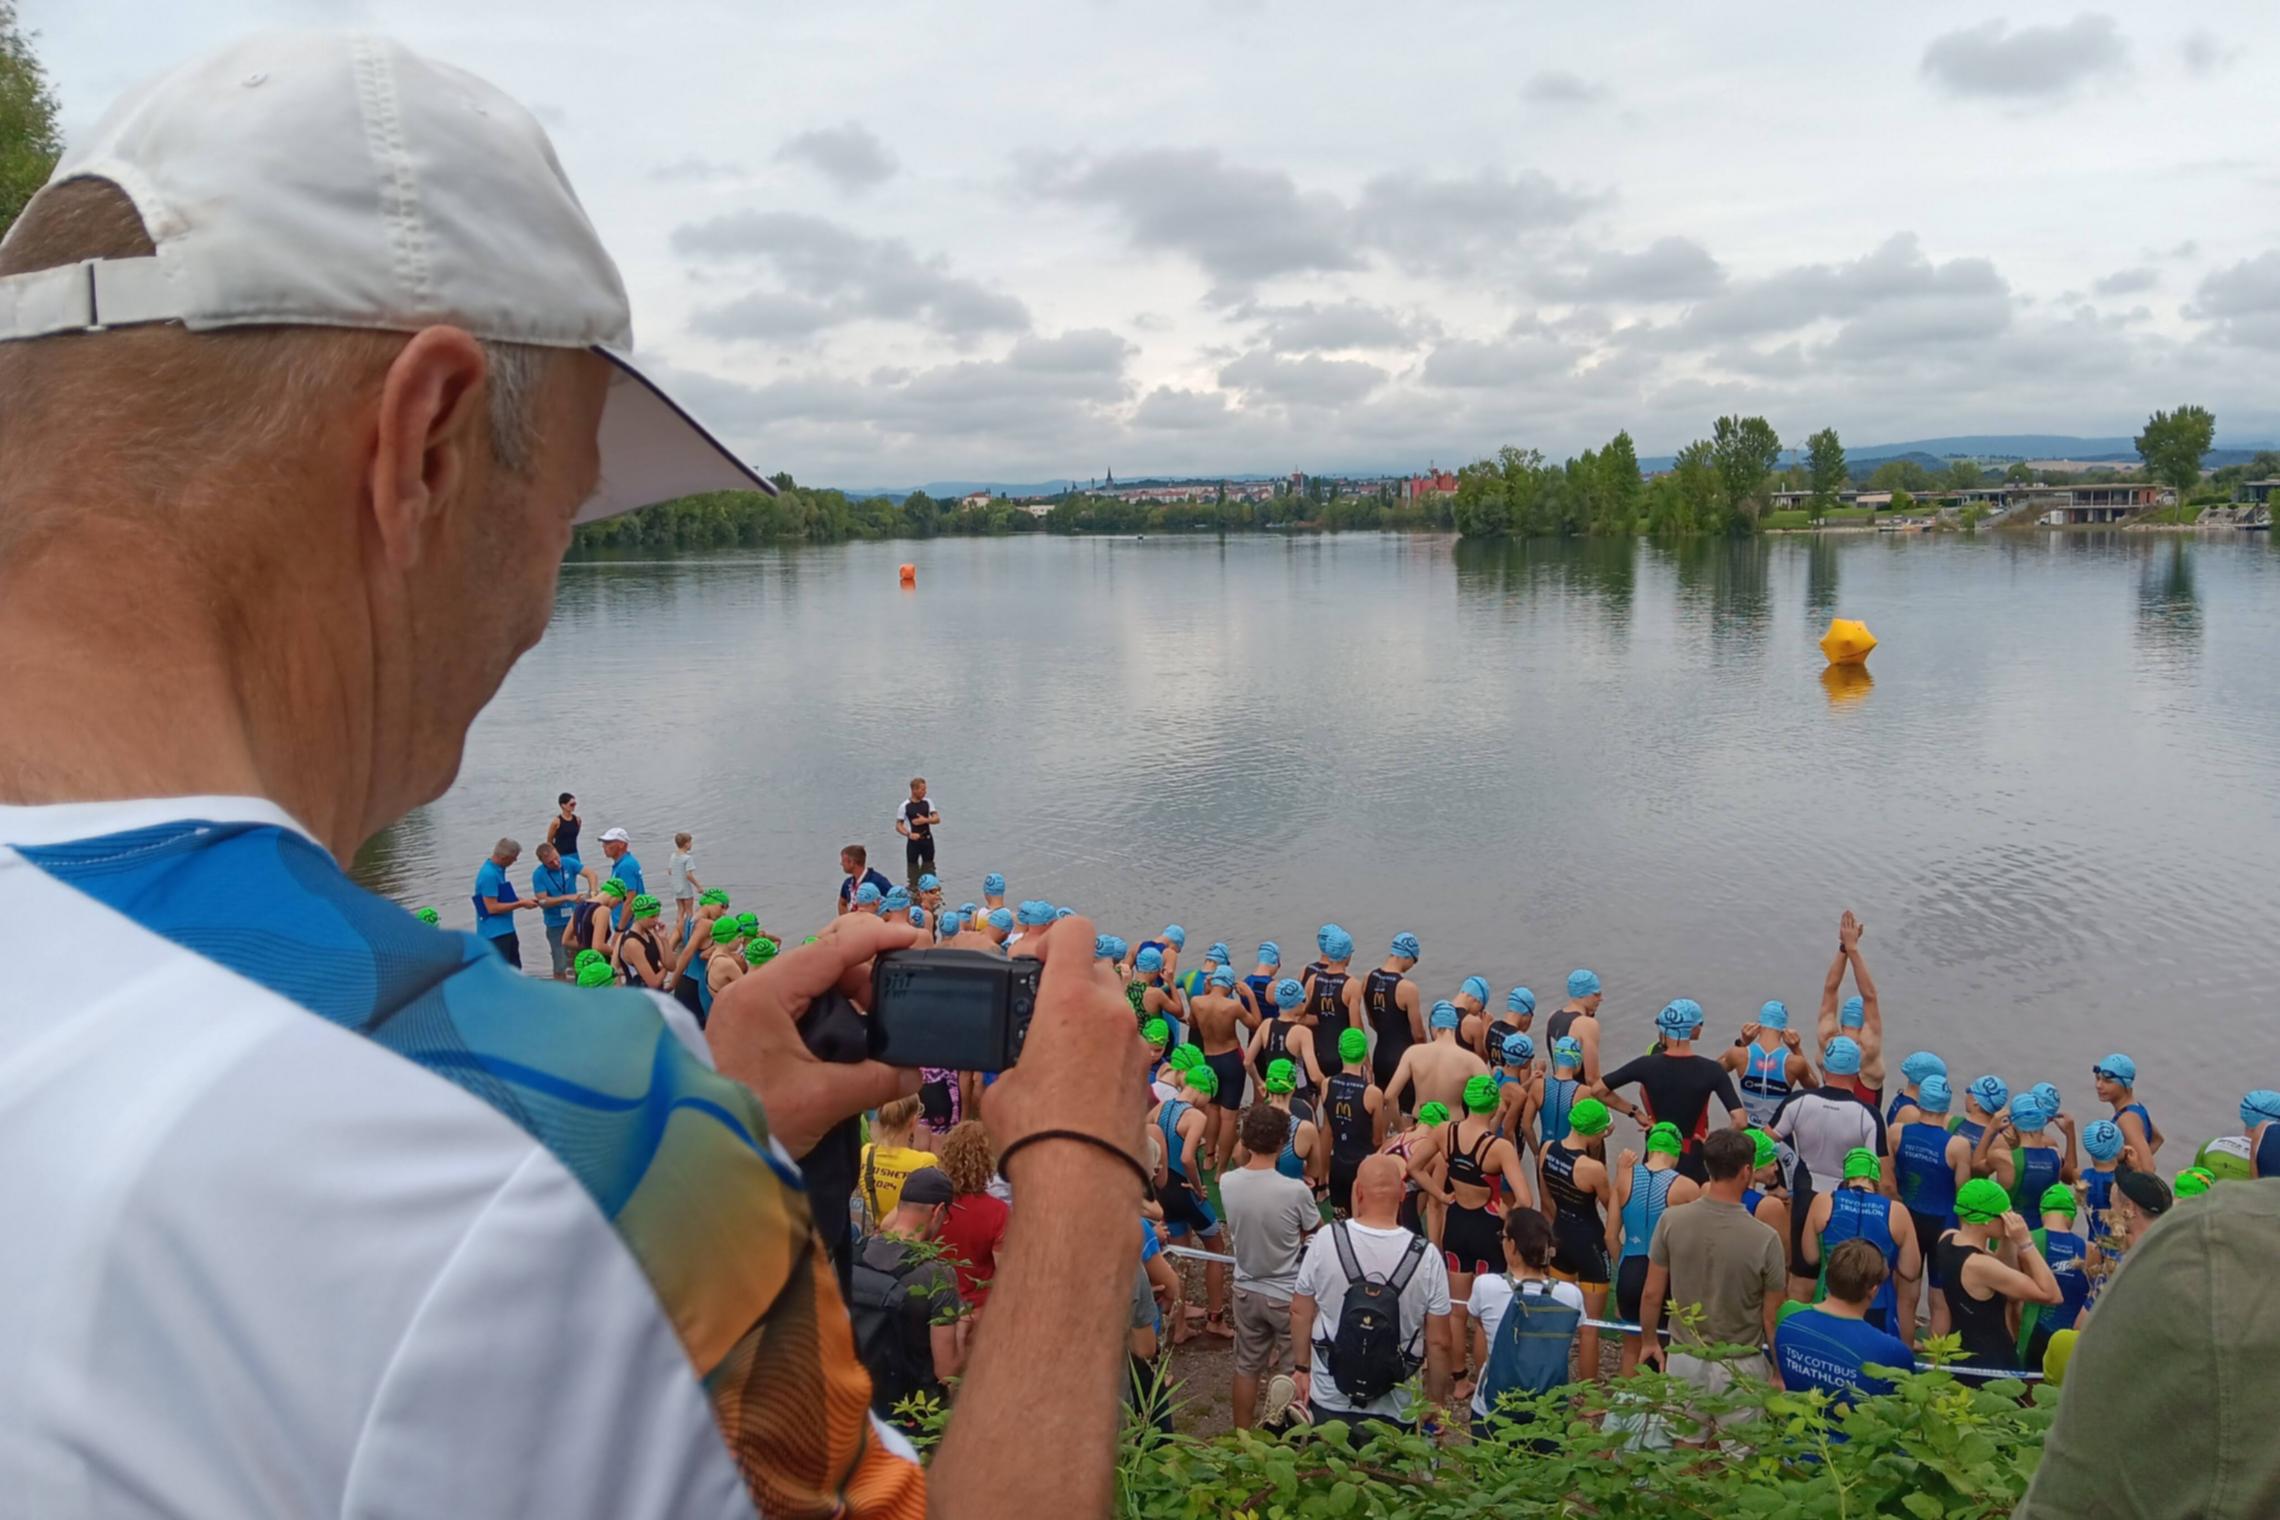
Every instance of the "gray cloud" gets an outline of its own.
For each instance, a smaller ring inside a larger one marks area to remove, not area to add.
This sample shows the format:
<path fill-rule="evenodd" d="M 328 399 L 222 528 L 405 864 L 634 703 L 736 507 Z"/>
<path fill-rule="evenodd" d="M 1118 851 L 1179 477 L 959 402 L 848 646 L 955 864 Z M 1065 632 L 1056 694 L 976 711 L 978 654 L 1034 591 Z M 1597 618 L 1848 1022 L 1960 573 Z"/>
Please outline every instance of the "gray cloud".
<path fill-rule="evenodd" d="M 1334 303 L 1307 302 L 1287 305 L 1245 303 L 1232 314 L 1240 320 L 1263 322 L 1262 336 L 1269 348 L 1281 353 L 1390 348 L 1409 349 L 1437 333 L 1438 327 L 1430 319 L 1402 313 L 1390 308 L 1350 298 Z"/>
<path fill-rule="evenodd" d="M 1546 336 L 1528 334 L 1488 341 L 1457 339 L 1441 342 L 1428 357 L 1420 373 L 1425 384 L 1458 389 L 1497 389 L 1541 381 L 1570 372 L 1577 354 Z"/>
<path fill-rule="evenodd" d="M 803 163 L 823 174 L 843 191 L 854 192 L 870 189 L 893 177 L 900 165 L 895 156 L 873 132 L 852 120 L 838 127 L 809 130 L 790 138 L 776 151 L 778 161 Z"/>
<path fill-rule="evenodd" d="M 2198 77 L 2205 77 L 2229 67 L 2242 56 L 2244 49 L 2227 44 L 2206 29 L 2194 29 L 2179 44 L 2180 56 L 2188 72 Z"/>
<path fill-rule="evenodd" d="M 2126 68 L 2129 50 L 2111 17 L 2086 12 L 2063 25 L 2010 28 L 1998 18 L 1940 35 L 1926 47 L 1920 65 L 1922 73 L 1951 95 L 2009 100 L 2060 99 L 2088 80 Z"/>
<path fill-rule="evenodd" d="M 1611 95 L 1607 86 L 1564 69 L 1548 69 L 1537 72 L 1528 79 L 1521 89 L 1522 99 L 1534 104 L 1565 107 L 1591 106 L 1606 100 Z"/>
<path fill-rule="evenodd" d="M 1133 414 L 1133 426 L 1147 430 L 1182 432 L 1216 428 L 1226 423 L 1232 415 L 1224 395 L 1216 391 L 1202 391 L 1159 386 L 1143 398 Z"/>
<path fill-rule="evenodd" d="M 958 340 L 992 332 L 1026 330 L 1031 320 L 1021 301 L 951 272 L 941 256 L 921 257 L 900 239 L 870 239 L 842 225 L 802 213 L 742 211 L 675 228 L 669 243 L 684 258 L 707 264 L 757 264 L 773 267 L 786 290 L 758 292 L 698 311 L 691 327 L 708 337 L 741 338 L 792 336 L 865 319 L 915 322 Z"/>
<path fill-rule="evenodd" d="M 2208 274 L 2201 281 L 2186 314 L 2213 324 L 2213 335 L 2222 343 L 2261 348 L 2280 348 L 2280 250 L 2271 250 Z"/>
<path fill-rule="evenodd" d="M 1365 183 L 1355 208 L 1354 236 L 1387 252 L 1397 264 L 1414 271 L 1464 277 L 1491 265 L 1512 262 L 1515 244 L 1533 236 L 1571 227 L 1601 198 L 1557 183 L 1533 169 L 1511 172 L 1484 169 L 1466 178 L 1441 178 L 1413 172 L 1380 175 Z"/>
<path fill-rule="evenodd" d="M 1387 370 L 1361 361 L 1327 359 L 1312 355 L 1292 360 L 1262 349 L 1250 352 L 1223 367 L 1218 376 L 1220 384 L 1275 401 L 1300 405 L 1332 405 L 1359 400 L 1389 379 Z"/>
<path fill-rule="evenodd" d="M 1723 286 L 1726 272 L 1702 245 L 1684 237 L 1662 237 L 1635 254 L 1614 250 L 1592 250 L 1571 268 L 1546 268 L 1533 281 L 1536 292 L 1547 299 L 1570 302 L 1606 300 L 1648 302 L 1684 300 L 1709 295 Z"/>
<path fill-rule="evenodd" d="M 2143 293 L 2154 288 L 2159 282 L 2159 272 L 2144 266 L 2136 266 L 2115 271 L 2092 281 L 2091 292 L 2097 296 L 2112 297 Z"/>
<path fill-rule="evenodd" d="M 692 154 L 668 163 L 661 164 L 652 169 L 650 178 L 655 183 L 679 185 L 701 185 L 743 180 L 747 172 L 743 167 L 734 163 L 713 160 Z"/>
<path fill-rule="evenodd" d="M 1667 346 L 1701 346 L 1718 340 L 1788 331 L 1827 319 L 1858 321 L 1877 311 L 1902 312 L 1938 331 L 1949 329 L 1948 308 L 1968 309 L 1972 321 L 1987 322 L 1997 310 L 2008 312 L 2012 299 L 2009 285 L 1987 259 L 1962 257 L 1940 265 L 1927 258 L 1913 233 L 1899 233 L 1860 259 L 1844 264 L 1799 266 L 1759 279 L 1732 283 L 1725 291 L 1696 305 L 1676 327 L 1642 335 Z M 1904 321 L 1892 327 L 1880 322 L 1877 330 L 1893 330 L 1900 341 L 1908 341 Z"/>

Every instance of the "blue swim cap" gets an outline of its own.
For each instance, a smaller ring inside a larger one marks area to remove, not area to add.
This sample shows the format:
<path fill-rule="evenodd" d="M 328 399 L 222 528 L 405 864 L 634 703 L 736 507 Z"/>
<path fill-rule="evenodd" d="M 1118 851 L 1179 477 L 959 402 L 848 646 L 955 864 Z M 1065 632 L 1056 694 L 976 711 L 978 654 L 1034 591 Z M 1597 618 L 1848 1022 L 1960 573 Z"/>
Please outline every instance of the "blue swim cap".
<path fill-rule="evenodd" d="M 1015 925 L 1015 917 L 1011 910 L 1001 907 L 989 911 L 985 919 L 990 927 L 1001 933 L 1010 934 Z"/>
<path fill-rule="evenodd" d="M 2115 1053 L 2108 1056 L 2097 1065 L 2097 1074 L 2118 1082 L 2126 1087 L 2134 1087 L 2137 1075 L 2137 1070 L 2133 1059 L 2125 1054 Z"/>
<path fill-rule="evenodd" d="M 2008 1085 L 2000 1077 L 1990 1074 L 1976 1079 L 1970 1084 L 1969 1092 L 1984 1110 L 1991 1114 L 2002 1111 L 2008 1103 L 2010 1095 Z"/>
<path fill-rule="evenodd" d="M 1025 900 L 1018 906 L 1017 919 L 1023 925 L 1029 927 L 1041 927 L 1052 922 L 1053 908 L 1051 904 L 1042 900 Z"/>
<path fill-rule="evenodd" d="M 1920 1079 L 1917 1106 L 1925 1113 L 1939 1115 L 1948 1113 L 1952 1103 L 1952 1094 L 1949 1082 L 1944 1073 L 1933 1072 Z"/>
<path fill-rule="evenodd" d="M 883 910 L 897 912 L 910 908 L 912 901 L 909 891 L 905 887 L 897 886 L 886 893 L 881 903 Z"/>
<path fill-rule="evenodd" d="M 1204 957 L 1206 964 L 1227 965 L 1231 964 L 1231 952 L 1226 942 L 1214 942 L 1205 953 Z"/>
<path fill-rule="evenodd" d="M 1656 1026 L 1667 1035 L 1683 1038 L 1700 1029 L 1704 1022 L 1704 1014 L 1699 1004 L 1692 999 L 1681 998 L 1670 1001 L 1657 1015 Z"/>
<path fill-rule="evenodd" d="M 1920 1085 L 1928 1077 L 1935 1075 L 1945 1077 L 1948 1071 L 1944 1060 L 1935 1053 L 1928 1051 L 1917 1051 L 1909 1054 L 1900 1065 L 1903 1081 Z"/>
<path fill-rule="evenodd" d="M 1181 925 L 1174 924 L 1166 927 L 1163 933 L 1163 939 L 1174 948 L 1183 949 L 1186 943 L 1187 935 L 1185 930 Z"/>
<path fill-rule="evenodd" d="M 1210 973 L 1209 984 L 1215 988 L 1233 988 L 1238 977 L 1230 965 L 1220 964 Z"/>
<path fill-rule="evenodd" d="M 1414 933 L 1403 932 L 1397 934 L 1391 942 L 1390 953 L 1394 956 L 1415 961 L 1421 958 L 1421 947 L 1419 939 Z"/>
<path fill-rule="evenodd" d="M 2030 1133 L 2043 1130 L 2052 1116 L 2031 1090 L 2014 1096 L 2009 1106 L 2009 1113 L 2012 1124 L 2018 1131 Z"/>
<path fill-rule="evenodd" d="M 1281 963 L 1281 953 L 1277 943 L 1270 940 L 1260 944 L 1257 958 L 1259 963 L 1270 966 L 1279 967 Z"/>
<path fill-rule="evenodd" d="M 1523 1032 L 1515 1032 L 1506 1036 L 1502 1042 L 1502 1053 L 1506 1064 L 1525 1064 L 1533 1061 L 1534 1045 L 1530 1036 Z"/>
<path fill-rule="evenodd" d="M 966 902 L 958 906 L 957 912 L 964 918 L 970 921 L 975 919 L 979 911 L 979 904 L 972 902 Z"/>
<path fill-rule="evenodd" d="M 1536 999 L 1531 990 L 1524 986 L 1518 986 L 1511 990 L 1507 998 L 1507 1008 L 1510 1012 L 1522 1014 L 1532 1014 L 1536 1008 Z"/>
<path fill-rule="evenodd" d="M 1053 918 L 1055 922 L 1075 916 L 1075 911 L 1072 907 L 1063 906 L 1054 908 Z"/>
<path fill-rule="evenodd" d="M 908 921 L 912 925 L 918 927 L 926 927 L 928 922 L 926 911 L 913 905 L 907 912 Z"/>
<path fill-rule="evenodd" d="M 2081 1138 L 2084 1151 L 2095 1161 L 2110 1161 L 2122 1154 L 2125 1144 L 2125 1138 L 2118 1125 L 2112 1119 L 2099 1119 L 2083 1127 Z"/>
<path fill-rule="evenodd" d="M 1762 1029 L 1785 1030 L 1789 1027 L 1789 1013 L 1785 1004 L 1779 1000 L 1769 1000 L 1762 1005 L 1756 1020 Z"/>
<path fill-rule="evenodd" d="M 985 897 L 1002 896 L 1006 890 L 1006 879 L 1001 873 L 992 872 L 985 876 L 983 887 Z"/>
<path fill-rule="evenodd" d="M 1462 1017 L 1459 1011 L 1453 1003 L 1447 1000 L 1439 1000 L 1430 1009 L 1429 1022 L 1430 1028 L 1436 1030 L 1446 1029 L 1453 1030 L 1461 1027 Z"/>
<path fill-rule="evenodd" d="M 1287 1010 L 1297 1007 L 1305 999 L 1305 989 L 1297 979 L 1285 977 L 1275 982 L 1272 989 L 1273 999 L 1279 1010 Z"/>
<path fill-rule="evenodd" d="M 1842 1027 L 1854 1028 L 1863 1027 L 1865 1023 L 1865 1006 L 1863 997 L 1857 995 L 1847 998 L 1841 1006 L 1839 1016 Z"/>
<path fill-rule="evenodd" d="M 942 913 L 936 922 L 939 930 L 944 937 L 953 936 L 963 931 L 966 922 L 962 914 L 954 910 Z"/>
<path fill-rule="evenodd" d="M 921 875 L 918 881 L 918 890 L 922 892 L 932 892 L 940 889 L 940 883 L 938 877 L 930 872 Z"/>
<path fill-rule="evenodd" d="M 1354 952 L 1354 942 L 1350 933 L 1335 925 L 1325 925 L 1318 938 L 1318 944 L 1324 957 L 1331 962 L 1342 962 L 1350 959 Z"/>
<path fill-rule="evenodd" d="M 1121 938 L 1115 935 L 1101 934 L 1096 936 L 1094 951 L 1095 959 L 1114 961 L 1121 961 L 1128 952 L 1128 944 Z"/>
<path fill-rule="evenodd" d="M 1554 1066 L 1580 1066 L 1583 1061 L 1583 1052 L 1581 1043 L 1576 1037 L 1561 1037 L 1552 1044 L 1552 1059 Z"/>
<path fill-rule="evenodd" d="M 2028 1090 L 2045 1112 L 2046 1119 L 2054 1117 L 2061 1111 L 2062 1105 L 2061 1093 L 2054 1083 L 2045 1081 L 2036 1084 Z"/>
<path fill-rule="evenodd" d="M 2253 1131 L 2260 1123 L 2280 1118 L 2280 1091 L 2269 1089 L 2259 1089 L 2250 1092 L 2242 1099 L 2239 1112 L 2244 1131 Z"/>
<path fill-rule="evenodd" d="M 1862 1052 L 1860 1045 L 1849 1037 L 1840 1035 L 1829 1042 L 1824 1051 L 1824 1068 L 1830 1075 L 1857 1075 L 1861 1070 Z"/>
<path fill-rule="evenodd" d="M 1567 979 L 1567 994 L 1570 999 L 1580 999 L 1599 994 L 1601 990 L 1600 980 L 1595 972 L 1585 969 L 1578 969 L 1571 972 Z"/>
<path fill-rule="evenodd" d="M 1491 995 L 1492 989 L 1486 978 L 1478 975 L 1473 975 L 1465 978 L 1460 990 L 1462 994 L 1470 997 L 1485 1007 Z"/>
<path fill-rule="evenodd" d="M 1151 945 L 1140 950 L 1135 965 L 1136 970 L 1143 973 L 1152 973 L 1161 971 L 1164 961 L 1162 950 Z"/>
<path fill-rule="evenodd" d="M 882 901 L 882 895 L 876 884 L 866 883 L 858 887 L 854 895 L 854 902 L 857 906 L 868 907 L 875 907 Z"/>

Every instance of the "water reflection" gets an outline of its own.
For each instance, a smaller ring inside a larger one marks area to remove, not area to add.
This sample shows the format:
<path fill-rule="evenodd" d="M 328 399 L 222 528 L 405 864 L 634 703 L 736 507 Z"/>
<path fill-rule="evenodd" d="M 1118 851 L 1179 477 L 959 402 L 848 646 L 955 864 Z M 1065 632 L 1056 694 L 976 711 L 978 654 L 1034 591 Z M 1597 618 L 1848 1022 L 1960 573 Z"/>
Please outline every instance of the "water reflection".
<path fill-rule="evenodd" d="M 1866 666 L 1853 664 L 1839 665 L 1831 664 L 1823 668 L 1820 681 L 1831 708 L 1841 708 L 1856 705 L 1866 698 L 1876 683 Z"/>
<path fill-rule="evenodd" d="M 2181 537 L 2170 537 L 2168 543 L 2151 547 L 2139 569 L 2135 629 L 2141 649 L 2149 653 L 2176 659 L 2188 658 L 2198 651 L 2203 631 L 2202 610 L 2196 584 L 2191 546 Z"/>
<path fill-rule="evenodd" d="M 1680 543 L 1668 551 L 1676 576 L 1682 613 L 1705 625 L 1714 651 L 1723 657 L 1753 654 L 1762 644 L 1771 608 L 1770 569 L 1773 544 L 1765 538 L 1745 540 L 1696 540 Z"/>
<path fill-rule="evenodd" d="M 1812 621 L 1821 622 L 1834 616 L 1838 608 L 1839 585 L 1839 544 L 1828 534 L 1815 534 L 1808 541 L 1808 556 L 1806 572 L 1806 609 Z"/>
<path fill-rule="evenodd" d="M 1627 537 L 1573 540 L 1510 540 L 1498 542 L 1458 541 L 1451 554 L 1460 594 L 1499 594 L 1514 602 L 1543 591 L 1555 592 L 1595 613 L 1617 635 L 1629 630 L 1637 584 L 1638 542 Z"/>

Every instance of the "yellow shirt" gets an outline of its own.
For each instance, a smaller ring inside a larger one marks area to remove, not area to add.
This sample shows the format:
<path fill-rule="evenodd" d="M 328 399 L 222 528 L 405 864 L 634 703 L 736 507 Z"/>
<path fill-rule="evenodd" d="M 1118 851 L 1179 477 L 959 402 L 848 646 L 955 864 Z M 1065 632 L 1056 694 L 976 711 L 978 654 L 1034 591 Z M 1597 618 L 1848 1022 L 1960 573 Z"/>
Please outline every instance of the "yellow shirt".
<path fill-rule="evenodd" d="M 859 1183 L 873 1222 L 882 1220 L 898 1206 L 904 1181 L 915 1171 L 934 1165 L 936 1160 L 932 1154 L 908 1147 L 885 1147 L 871 1143 L 862 1148 Z"/>

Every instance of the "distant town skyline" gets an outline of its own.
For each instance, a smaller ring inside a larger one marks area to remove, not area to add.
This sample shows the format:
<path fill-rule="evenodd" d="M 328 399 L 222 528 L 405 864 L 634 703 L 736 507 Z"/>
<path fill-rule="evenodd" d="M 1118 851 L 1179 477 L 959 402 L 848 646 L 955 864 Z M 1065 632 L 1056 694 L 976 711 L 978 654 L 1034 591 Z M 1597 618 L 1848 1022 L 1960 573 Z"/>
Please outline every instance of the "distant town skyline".
<path fill-rule="evenodd" d="M 1865 442 L 1972 432 L 2128 434 L 2151 409 L 2197 401 L 2217 413 L 2220 440 L 2280 437 L 2267 371 L 2280 357 L 2280 232 L 2258 215 L 2276 175 L 2260 145 L 2280 16 L 2244 2 L 2157 13 L 2021 3 L 1999 15 L 1755 4 L 1685 11 L 1636 3 L 1537 11 L 1459 0 L 1427 8 L 1181 0 L 1144 8 L 1033 3 L 784 8 L 427 0 L 21 0 L 74 133 L 131 81 L 257 27 L 343 25 L 387 31 L 498 82 L 534 107 L 628 278 L 641 346 L 757 467 L 820 482 L 1066 479 L 1070 459 L 1115 461 L 1135 478 L 1284 469 L 1394 473 L 1459 465 L 1509 442 L 1562 457 L 1628 429 L 1641 455 L 1668 455 L 1729 411 L 1767 416 L 1788 444 L 1825 425 Z"/>

